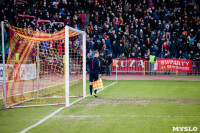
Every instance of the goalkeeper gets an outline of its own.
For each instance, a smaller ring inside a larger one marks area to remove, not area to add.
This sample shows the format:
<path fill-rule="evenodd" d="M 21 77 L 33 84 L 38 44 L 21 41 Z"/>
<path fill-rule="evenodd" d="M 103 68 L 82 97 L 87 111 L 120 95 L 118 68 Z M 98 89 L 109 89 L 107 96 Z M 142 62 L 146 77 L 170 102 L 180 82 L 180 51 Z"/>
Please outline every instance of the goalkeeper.
<path fill-rule="evenodd" d="M 100 76 L 101 78 L 101 71 L 100 64 L 98 59 L 99 55 L 99 52 L 95 51 L 94 53 L 94 57 L 89 59 L 88 61 L 87 59 L 87 64 L 89 64 L 89 77 L 90 85 L 89 87 L 90 91 L 90 95 L 92 95 L 93 87 L 93 82 L 97 81 Z M 97 90 L 94 90 L 94 96 L 97 97 Z"/>

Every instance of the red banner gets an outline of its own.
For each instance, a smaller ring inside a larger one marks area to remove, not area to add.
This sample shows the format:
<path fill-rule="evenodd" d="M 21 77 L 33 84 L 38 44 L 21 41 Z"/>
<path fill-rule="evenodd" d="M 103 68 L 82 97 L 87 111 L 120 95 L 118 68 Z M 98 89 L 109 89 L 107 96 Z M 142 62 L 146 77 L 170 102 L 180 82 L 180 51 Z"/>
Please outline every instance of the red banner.
<path fill-rule="evenodd" d="M 126 58 L 124 59 L 120 59 L 122 60 L 117 59 L 113 59 L 113 63 L 111 65 L 111 71 L 113 74 L 116 73 L 116 66 L 117 68 L 117 73 L 120 74 L 144 74 L 145 72 L 145 65 L 146 59 L 130 58 Z"/>
<path fill-rule="evenodd" d="M 192 71 L 192 65 L 193 61 L 189 59 L 157 59 L 155 63 L 154 64 L 154 70 L 157 71 L 170 71 L 168 70 L 173 71 Z"/>

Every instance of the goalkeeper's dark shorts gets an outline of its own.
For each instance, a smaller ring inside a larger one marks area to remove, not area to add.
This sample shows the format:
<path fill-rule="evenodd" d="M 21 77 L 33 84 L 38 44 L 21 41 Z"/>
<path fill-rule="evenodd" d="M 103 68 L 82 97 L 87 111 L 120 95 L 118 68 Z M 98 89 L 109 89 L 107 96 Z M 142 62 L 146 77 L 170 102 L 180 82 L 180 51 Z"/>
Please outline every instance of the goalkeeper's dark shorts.
<path fill-rule="evenodd" d="M 90 71 L 89 74 L 89 81 L 92 82 L 99 80 L 98 79 L 98 71 Z"/>

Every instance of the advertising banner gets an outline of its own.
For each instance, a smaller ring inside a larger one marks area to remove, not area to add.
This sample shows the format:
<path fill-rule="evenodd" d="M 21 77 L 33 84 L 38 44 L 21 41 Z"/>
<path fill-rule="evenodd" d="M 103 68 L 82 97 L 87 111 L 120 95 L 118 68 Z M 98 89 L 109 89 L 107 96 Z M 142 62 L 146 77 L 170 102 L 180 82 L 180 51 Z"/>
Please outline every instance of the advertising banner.
<path fill-rule="evenodd" d="M 0 64 L 0 82 L 3 82 L 4 79 L 3 74 L 4 70 L 3 72 L 3 64 Z M 5 68 L 8 68 L 7 72 L 9 70 L 13 70 L 13 65 L 11 64 L 5 64 Z M 6 72 L 6 80 L 8 80 L 8 76 Z M 12 80 L 14 79 L 9 79 Z"/>
<path fill-rule="evenodd" d="M 36 64 L 22 64 L 20 67 L 20 80 L 27 80 L 36 79 Z"/>
<path fill-rule="evenodd" d="M 113 59 L 113 61 L 111 65 L 111 71 L 112 73 L 116 73 L 116 67 L 117 69 L 117 73 L 120 74 L 141 74 L 145 73 L 145 65 L 146 59 L 130 58 L 127 58 L 123 59 Z"/>
<path fill-rule="evenodd" d="M 154 65 L 154 70 L 157 71 L 176 71 L 191 72 L 192 70 L 192 65 L 193 61 L 189 59 L 157 59 Z"/>

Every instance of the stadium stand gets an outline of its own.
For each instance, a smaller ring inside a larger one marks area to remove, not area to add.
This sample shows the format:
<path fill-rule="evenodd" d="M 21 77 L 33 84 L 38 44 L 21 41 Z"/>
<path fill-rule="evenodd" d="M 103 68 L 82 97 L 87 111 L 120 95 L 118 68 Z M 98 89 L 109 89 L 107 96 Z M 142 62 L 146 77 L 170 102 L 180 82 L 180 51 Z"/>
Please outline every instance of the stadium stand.
<path fill-rule="evenodd" d="M 130 1 L 131 3 L 126 2 L 118 0 L 120 1 L 105 1 L 104 3 L 96 2 L 93 10 L 90 11 L 90 26 L 89 24 L 86 31 L 89 35 L 91 39 L 89 42 L 89 49 L 91 52 L 97 49 L 101 50 L 105 43 L 106 45 L 107 52 L 112 51 L 113 53 L 113 57 L 118 57 L 123 54 L 125 57 L 142 58 L 148 58 L 148 50 L 150 50 L 150 54 L 155 53 L 157 58 L 178 58 L 182 59 L 184 58 L 191 59 L 195 59 L 199 58 L 200 47 L 200 43 L 199 39 L 200 35 L 199 1 L 191 0 L 177 1 L 179 0 L 148 0 L 135 1 Z"/>
<path fill-rule="evenodd" d="M 127 0 L 95 0 L 91 1 L 83 0 L 53 0 L 55 1 L 45 0 L 41 1 L 37 0 L 30 1 L 22 0 L 9 0 L 0 5 L 2 15 L 0 16 L 0 20 L 7 22 L 14 26 L 22 28 L 42 31 L 48 33 L 56 32 L 63 28 L 63 23 L 81 30 L 86 30 L 87 34 L 87 53 L 92 57 L 95 50 L 102 52 L 104 57 L 112 52 L 113 58 L 148 58 L 150 54 L 155 53 L 156 58 L 166 58 L 189 59 L 199 61 L 200 57 L 199 53 L 200 51 L 200 12 L 199 8 L 200 2 L 199 0 L 139 0 L 135 1 Z M 6 46 L 9 45 L 9 29 L 5 28 L 5 38 Z M 86 22 L 87 16 L 89 14 L 89 22 Z M 7 46 L 7 52 L 9 50 Z"/>

